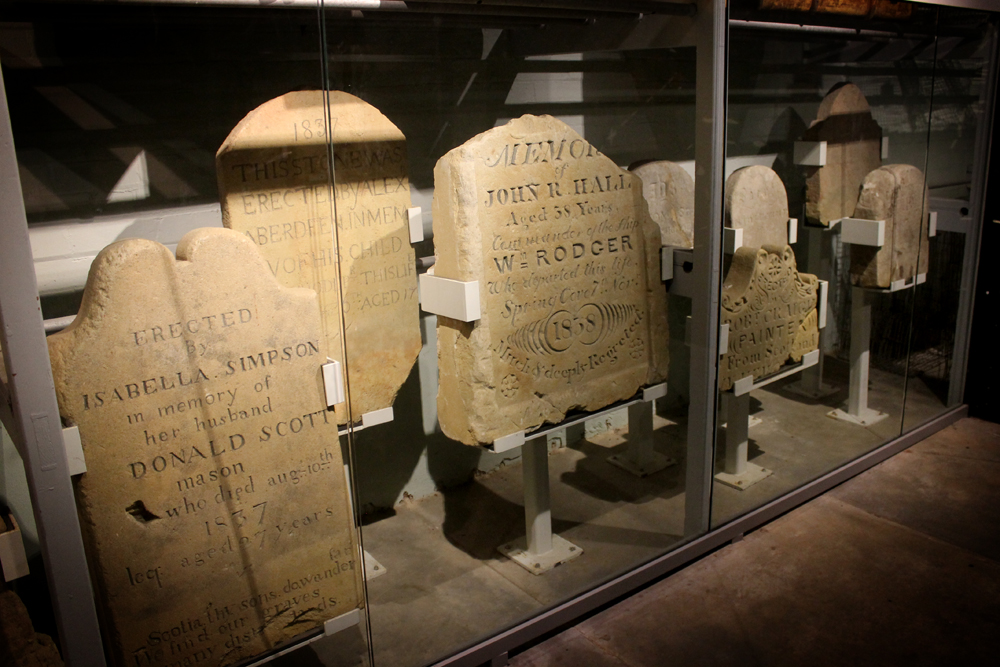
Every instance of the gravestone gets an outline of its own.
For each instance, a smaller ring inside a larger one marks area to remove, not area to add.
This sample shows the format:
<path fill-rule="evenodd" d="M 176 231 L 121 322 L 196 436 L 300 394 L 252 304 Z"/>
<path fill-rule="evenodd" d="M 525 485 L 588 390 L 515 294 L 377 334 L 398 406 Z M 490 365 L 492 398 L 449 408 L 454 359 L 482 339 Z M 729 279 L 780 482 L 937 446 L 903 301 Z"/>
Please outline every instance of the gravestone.
<path fill-rule="evenodd" d="M 832 89 L 822 101 L 816 119 L 803 135 L 803 141 L 827 141 L 825 167 L 804 166 L 806 178 L 806 218 L 810 223 L 828 226 L 832 220 L 853 216 L 861 185 L 868 173 L 881 165 L 881 129 L 872 116 L 870 107 L 864 95 L 856 85 L 848 83 Z"/>
<path fill-rule="evenodd" d="M 176 261 L 167 248 L 149 240 L 121 240 L 102 251 L 92 265 L 79 314 L 70 327 L 48 339 L 61 418 L 79 428 L 87 469 L 76 485 L 78 508 L 107 640 L 114 664 L 160 666 L 183 664 L 227 665 L 258 654 L 361 605 L 358 554 L 335 417 L 326 408 L 321 372 L 327 345 L 314 291 L 281 287 L 251 242 L 234 231 L 215 228 L 190 231 L 178 245 Z"/>
<path fill-rule="evenodd" d="M 474 137 L 440 159 L 435 168 L 434 226 L 437 276 L 463 281 L 479 281 L 482 318 L 472 323 L 438 317 L 439 386 L 438 417 L 444 434 L 467 444 L 489 443 L 500 437 L 561 420 L 569 409 L 593 411 L 633 395 L 640 387 L 663 380 L 667 369 L 666 291 L 659 278 L 660 232 L 648 213 L 638 177 L 621 169 L 564 123 L 551 117 L 527 115 Z"/>
<path fill-rule="evenodd" d="M 693 249 L 694 201 L 694 181 L 685 169 L 675 163 L 668 161 L 653 161 L 641 165 L 630 170 L 642 179 L 643 193 L 651 216 L 660 228 L 662 245 Z"/>
<path fill-rule="evenodd" d="M 725 223 L 727 227 L 743 229 L 743 246 L 755 249 L 768 245 L 782 247 L 788 244 L 788 214 L 787 193 L 781 180 L 773 170 L 764 166 L 754 165 L 735 170 L 727 180 L 725 199 Z"/>
<path fill-rule="evenodd" d="M 885 221 L 884 244 L 881 248 L 851 244 L 851 281 L 854 286 L 873 288 L 889 288 L 893 282 L 910 279 L 927 272 L 929 261 L 929 208 L 928 195 L 923 173 L 915 167 L 908 165 L 887 165 L 873 171 L 865 178 L 854 217 L 864 219 Z"/>
<path fill-rule="evenodd" d="M 363 414 L 391 406 L 398 389 L 407 377 L 421 347 L 415 256 L 409 240 L 408 213 L 410 202 L 405 137 L 382 113 L 362 100 L 341 91 L 329 91 L 329 120 L 323 91 L 301 91 L 274 98 L 255 109 L 236 126 L 217 153 L 217 165 L 224 225 L 245 234 L 257 245 L 271 272 L 286 287 L 310 287 L 319 293 L 327 349 L 331 357 L 343 362 L 346 353 L 351 414 L 350 421 L 358 422 Z M 328 150 L 332 134 L 335 187 L 331 185 Z M 337 410 L 341 423 L 349 419 L 345 409 Z"/>
<path fill-rule="evenodd" d="M 799 362 L 805 353 L 817 349 L 819 340 L 817 302 L 818 280 L 814 275 L 798 273 L 791 246 L 755 248 L 741 247 L 735 253 L 724 281 L 721 302 L 721 323 L 730 325 L 728 350 L 721 359 L 719 377 L 720 391 L 726 391 L 739 379 L 750 376 L 759 379 L 776 372 L 789 360 Z"/>

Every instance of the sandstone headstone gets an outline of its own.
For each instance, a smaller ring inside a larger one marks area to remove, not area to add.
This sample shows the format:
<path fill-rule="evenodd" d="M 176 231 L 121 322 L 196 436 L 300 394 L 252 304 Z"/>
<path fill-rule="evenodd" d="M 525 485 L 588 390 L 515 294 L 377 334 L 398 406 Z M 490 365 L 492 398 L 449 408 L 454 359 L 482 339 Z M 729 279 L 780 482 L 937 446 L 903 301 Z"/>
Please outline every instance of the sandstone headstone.
<path fill-rule="evenodd" d="M 870 107 L 864 95 L 856 85 L 848 83 L 832 90 L 821 103 L 816 119 L 803 136 L 804 141 L 827 141 L 826 164 L 822 167 L 805 167 L 807 188 L 806 217 L 809 222 L 826 226 L 833 220 L 853 216 L 861 184 L 868 173 L 881 165 L 881 129 L 872 116 Z"/>
<path fill-rule="evenodd" d="M 651 216 L 660 228 L 662 245 L 693 248 L 694 202 L 694 181 L 686 171 L 674 162 L 666 161 L 653 161 L 630 170 L 642 179 L 643 193 Z"/>
<path fill-rule="evenodd" d="M 743 246 L 755 249 L 768 245 L 782 247 L 788 244 L 788 212 L 787 193 L 778 175 L 769 167 L 754 165 L 735 170 L 726 181 L 725 222 L 727 227 L 743 229 Z"/>
<path fill-rule="evenodd" d="M 884 244 L 881 248 L 851 244 L 851 281 L 855 286 L 875 288 L 889 288 L 894 281 L 905 280 L 927 272 L 929 261 L 929 210 L 928 195 L 923 173 L 915 167 L 908 165 L 887 165 L 868 174 L 863 185 L 854 217 L 864 219 L 885 221 Z"/>
<path fill-rule="evenodd" d="M 442 317 L 438 319 L 439 374 L 438 417 L 445 435 L 468 444 L 487 443 L 506 435 L 560 420 L 574 408 L 592 411 L 633 395 L 640 387 L 664 379 L 667 368 L 666 291 L 659 279 L 660 232 L 646 210 L 639 178 L 619 168 L 564 123 L 551 117 L 527 115 L 475 137 L 438 160 L 435 170 L 434 225 L 437 276 L 464 281 L 478 280 L 483 317 L 471 324 Z"/>
<path fill-rule="evenodd" d="M 48 339 L 62 420 L 79 427 L 87 466 L 76 487 L 81 523 L 112 660 L 118 665 L 226 665 L 253 656 L 359 606 L 361 598 L 356 545 L 336 423 L 325 402 L 320 367 L 327 357 L 316 293 L 281 287 L 252 243 L 236 232 L 217 228 L 192 231 L 180 241 L 176 261 L 167 248 L 151 241 L 127 240 L 109 246 L 94 260 L 78 316 L 70 327 Z"/>
<path fill-rule="evenodd" d="M 388 407 L 408 374 L 421 347 L 415 256 L 409 240 L 408 215 L 410 200 L 405 139 L 402 133 L 374 107 L 345 92 L 329 91 L 329 123 L 332 131 L 327 133 L 327 109 L 322 91 L 292 92 L 262 104 L 241 121 L 218 150 L 217 163 L 224 224 L 255 241 L 270 270 L 284 286 L 314 288 L 320 295 L 320 307 L 324 319 L 325 345 L 333 358 L 343 362 L 346 353 L 352 421 L 357 422 L 364 413 Z M 334 170 L 331 176 L 328 161 L 328 136 L 332 134 Z M 348 419 L 345 409 L 338 411 L 341 423 Z"/>
<path fill-rule="evenodd" d="M 798 273 L 792 248 L 786 247 L 739 248 L 734 255 L 723 285 L 721 321 L 730 325 L 728 352 L 721 359 L 719 378 L 720 391 L 729 390 L 735 381 L 748 376 L 758 379 L 777 372 L 789 359 L 797 363 L 806 352 L 817 349 L 819 339 L 817 305 L 818 280 L 814 275 Z"/>

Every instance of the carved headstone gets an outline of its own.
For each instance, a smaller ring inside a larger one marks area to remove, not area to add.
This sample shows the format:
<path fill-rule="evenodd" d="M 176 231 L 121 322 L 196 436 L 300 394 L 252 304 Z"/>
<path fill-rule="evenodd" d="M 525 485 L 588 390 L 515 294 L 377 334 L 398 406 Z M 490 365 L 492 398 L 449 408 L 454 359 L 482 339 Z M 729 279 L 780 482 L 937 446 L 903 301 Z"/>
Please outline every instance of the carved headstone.
<path fill-rule="evenodd" d="M 329 131 L 323 91 L 292 92 L 267 102 L 244 117 L 219 149 L 217 163 L 224 224 L 255 241 L 271 272 L 284 286 L 312 288 L 319 293 L 327 348 L 332 358 L 343 361 L 346 348 L 352 422 L 365 413 L 388 407 L 408 375 L 421 346 L 415 256 L 409 240 L 408 213 L 410 202 L 405 136 L 378 110 L 349 93 L 329 91 Z M 334 175 L 328 167 L 328 141 L 332 134 Z M 341 422 L 347 421 L 346 410 L 337 411 Z"/>
<path fill-rule="evenodd" d="M 440 158 L 435 169 L 434 223 L 437 276 L 463 281 L 478 281 L 483 314 L 478 322 L 468 323 L 438 317 L 439 384 L 438 415 L 444 434 L 467 444 L 488 443 L 503 436 L 560 420 L 574 408 L 592 411 L 633 395 L 640 387 L 664 379 L 667 368 L 666 292 L 659 278 L 660 232 L 646 210 L 639 178 L 619 168 L 564 123 L 551 117 L 527 115 L 477 136 Z"/>
<path fill-rule="evenodd" d="M 806 217 L 809 222 L 828 226 L 832 220 L 853 216 L 861 184 L 868 173 L 881 165 L 881 129 L 872 116 L 870 107 L 864 95 L 856 85 L 848 83 L 832 90 L 822 101 L 816 119 L 803 136 L 804 141 L 827 141 L 826 164 L 821 167 L 805 167 L 807 191 L 806 196 Z"/>
<path fill-rule="evenodd" d="M 804 353 L 817 349 L 819 339 L 817 305 L 818 280 L 814 275 L 798 273 L 792 248 L 786 247 L 739 248 L 734 255 L 723 285 L 721 321 L 730 325 L 728 350 L 721 359 L 719 378 L 720 391 L 729 390 L 735 381 L 745 377 L 763 378 L 778 371 L 789 360 L 800 362 Z"/>
<path fill-rule="evenodd" d="M 884 244 L 881 248 L 851 244 L 851 281 L 855 286 L 875 288 L 889 288 L 894 281 L 906 280 L 927 272 L 929 261 L 929 210 L 928 195 L 923 173 L 915 167 L 908 165 L 887 165 L 871 172 L 865 179 L 854 217 L 864 219 L 885 221 Z"/>
<path fill-rule="evenodd" d="M 727 227 L 743 229 L 743 246 L 756 249 L 768 245 L 782 247 L 788 244 L 788 215 L 787 192 L 778 175 L 770 168 L 758 165 L 738 169 L 731 174 L 726 183 L 725 206 L 725 223 Z"/>
<path fill-rule="evenodd" d="M 236 232 L 215 228 L 192 231 L 180 241 L 176 261 L 167 248 L 152 241 L 127 240 L 109 246 L 94 260 L 78 316 L 70 327 L 48 339 L 61 418 L 79 428 L 87 466 L 76 487 L 81 523 L 112 659 L 117 665 L 229 664 L 253 656 L 359 606 L 360 571 L 336 422 L 326 407 L 320 367 L 327 357 L 316 293 L 281 287 L 251 242 Z"/>
<path fill-rule="evenodd" d="M 642 179 L 643 193 L 651 216 L 661 230 L 661 241 L 663 245 L 687 248 L 693 248 L 694 202 L 694 181 L 685 169 L 675 163 L 668 161 L 653 161 L 630 170 Z"/>

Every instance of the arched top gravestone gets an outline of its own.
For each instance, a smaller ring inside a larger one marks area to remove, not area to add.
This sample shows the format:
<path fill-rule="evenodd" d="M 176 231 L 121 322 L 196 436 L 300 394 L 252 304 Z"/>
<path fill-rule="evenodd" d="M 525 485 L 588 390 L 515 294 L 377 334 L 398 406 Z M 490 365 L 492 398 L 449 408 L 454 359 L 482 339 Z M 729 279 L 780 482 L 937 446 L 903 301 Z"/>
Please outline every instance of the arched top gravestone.
<path fill-rule="evenodd" d="M 786 190 L 778 175 L 769 167 L 754 165 L 735 170 L 727 180 L 725 200 L 725 226 L 743 230 L 743 245 L 752 248 L 767 246 L 781 247 L 788 244 L 788 207 Z"/>
<path fill-rule="evenodd" d="M 407 377 L 421 347 L 415 254 L 410 244 L 408 210 L 411 206 L 405 137 L 391 121 L 371 105 L 345 92 L 316 90 L 287 93 L 254 109 L 234 128 L 217 153 L 217 166 L 224 225 L 245 235 L 256 244 L 272 274 L 288 287 L 309 287 L 319 293 L 326 345 L 332 358 L 347 362 L 350 416 L 344 407 L 337 409 L 340 422 L 359 421 L 363 414 L 391 406 L 398 390 Z M 333 170 L 331 174 L 328 149 L 332 141 Z"/>
<path fill-rule="evenodd" d="M 826 164 L 820 167 L 810 166 L 804 168 L 806 173 L 806 218 L 810 223 L 828 226 L 832 220 L 853 216 L 861 184 L 868 173 L 881 165 L 881 129 L 872 116 L 871 109 L 863 93 L 855 84 L 845 83 L 830 91 L 820 105 L 817 118 L 802 136 L 804 141 L 827 142 Z"/>
<path fill-rule="evenodd" d="M 912 165 L 886 165 L 869 173 L 864 181 L 855 214 L 857 218 L 885 221 L 884 243 L 881 248 L 858 245 L 851 245 L 851 283 L 859 287 L 890 288 L 893 282 L 910 279 L 927 272 L 929 261 L 929 206 L 927 189 L 923 173 Z"/>

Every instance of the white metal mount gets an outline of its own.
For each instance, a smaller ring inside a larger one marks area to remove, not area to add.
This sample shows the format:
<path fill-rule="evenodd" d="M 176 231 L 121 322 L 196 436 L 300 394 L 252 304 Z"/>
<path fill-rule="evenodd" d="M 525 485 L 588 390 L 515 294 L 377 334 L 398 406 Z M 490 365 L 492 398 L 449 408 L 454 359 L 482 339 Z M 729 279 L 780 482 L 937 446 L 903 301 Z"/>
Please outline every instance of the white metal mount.
<path fill-rule="evenodd" d="M 419 287 L 421 308 L 427 312 L 466 322 L 471 322 L 479 320 L 481 316 L 479 281 L 460 281 L 439 277 L 433 274 L 431 270 L 419 276 Z"/>

